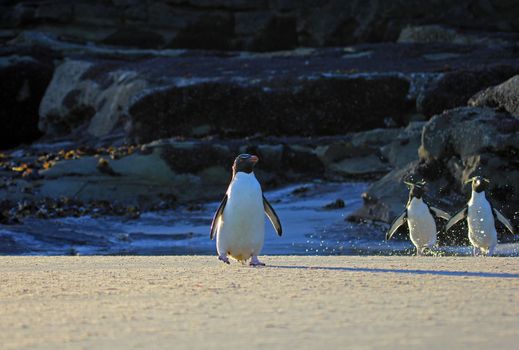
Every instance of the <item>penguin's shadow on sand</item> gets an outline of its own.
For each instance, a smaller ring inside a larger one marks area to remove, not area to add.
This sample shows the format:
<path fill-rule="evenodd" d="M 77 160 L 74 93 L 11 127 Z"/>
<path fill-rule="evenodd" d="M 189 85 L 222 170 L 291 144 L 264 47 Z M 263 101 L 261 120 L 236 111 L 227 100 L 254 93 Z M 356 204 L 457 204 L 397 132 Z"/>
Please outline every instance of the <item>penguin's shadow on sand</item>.
<path fill-rule="evenodd" d="M 506 278 L 519 279 L 519 274 L 509 273 L 476 272 L 462 271 L 427 270 L 399 269 L 369 268 L 343 267 L 333 267 L 311 266 L 293 266 L 273 265 L 269 265 L 270 268 L 289 269 L 300 269 L 319 270 L 338 271 L 357 272 L 380 273 L 412 274 L 413 275 L 435 275 L 442 276 L 465 277 L 497 278 Z"/>

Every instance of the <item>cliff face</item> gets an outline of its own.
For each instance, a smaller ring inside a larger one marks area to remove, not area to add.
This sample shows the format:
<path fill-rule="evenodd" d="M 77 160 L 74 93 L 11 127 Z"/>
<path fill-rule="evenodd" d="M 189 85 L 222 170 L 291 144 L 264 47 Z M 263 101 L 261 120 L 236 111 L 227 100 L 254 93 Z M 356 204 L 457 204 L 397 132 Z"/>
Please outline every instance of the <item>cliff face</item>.
<path fill-rule="evenodd" d="M 116 0 L 70 1 L 63 0 L 43 1 L 18 1 L 2 0 L 0 4 L 0 40 L 9 38 L 24 30 L 34 30 L 48 32 L 79 41 L 88 41 L 119 46 L 130 46 L 144 48 L 185 48 L 264 51 L 289 49 L 300 46 L 312 47 L 337 46 L 363 42 L 395 41 L 403 29 L 409 26 L 436 24 L 452 26 L 466 30 L 479 30 L 509 32 L 519 32 L 519 3 L 511 0 L 437 0 L 427 1 L 399 0 L 388 1 L 370 0 L 319 0 L 315 1 L 285 0 Z"/>

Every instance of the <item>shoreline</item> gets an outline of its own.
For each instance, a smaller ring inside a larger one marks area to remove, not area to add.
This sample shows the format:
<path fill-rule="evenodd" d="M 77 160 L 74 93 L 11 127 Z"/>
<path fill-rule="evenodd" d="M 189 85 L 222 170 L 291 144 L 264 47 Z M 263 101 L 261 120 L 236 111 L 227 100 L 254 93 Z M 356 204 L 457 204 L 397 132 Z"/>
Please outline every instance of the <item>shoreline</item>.
<path fill-rule="evenodd" d="M 266 268 L 252 268 L 236 263 L 226 266 L 210 256 L 184 256 L 40 257 L 2 256 L 0 260 L 0 303 L 2 307 L 0 341 L 4 349 L 59 349 L 208 348 L 236 347 L 263 348 L 313 348 L 320 346 L 363 349 L 380 348 L 467 348 L 480 349 L 492 347 L 504 349 L 515 348 L 519 334 L 519 265 L 515 258 L 503 257 L 477 258 L 463 257 L 346 256 L 263 256 Z"/>

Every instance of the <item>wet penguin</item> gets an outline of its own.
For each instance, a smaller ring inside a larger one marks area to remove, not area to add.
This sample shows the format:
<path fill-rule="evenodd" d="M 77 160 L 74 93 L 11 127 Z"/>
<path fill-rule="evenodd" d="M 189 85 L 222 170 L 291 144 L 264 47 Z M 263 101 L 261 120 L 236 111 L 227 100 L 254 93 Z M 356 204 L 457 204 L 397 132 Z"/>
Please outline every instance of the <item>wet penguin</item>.
<path fill-rule="evenodd" d="M 263 246 L 265 226 L 264 214 L 269 218 L 279 236 L 283 235 L 280 221 L 274 210 L 262 193 L 261 187 L 254 174 L 253 170 L 255 165 L 258 161 L 258 157 L 248 154 L 240 154 L 235 160 L 232 168 L 233 174 L 231 182 L 224 197 L 213 218 L 210 231 L 211 240 L 216 236 L 218 257 L 223 262 L 229 264 L 228 255 L 239 261 L 245 261 L 251 258 L 250 265 L 256 266 L 265 265 L 257 259 Z"/>
<path fill-rule="evenodd" d="M 497 234 L 495 226 L 495 218 L 499 221 L 514 235 L 513 227 L 509 220 L 500 213 L 497 209 L 493 208 L 486 196 L 485 191 L 490 181 L 480 176 L 475 176 L 464 183 L 472 183 L 472 189 L 471 197 L 466 206 L 454 215 L 449 221 L 446 226 L 446 231 L 450 230 L 455 224 L 466 218 L 467 218 L 469 240 L 473 246 L 473 252 L 474 256 L 481 254 L 489 256 L 493 255 L 497 242 Z"/>
<path fill-rule="evenodd" d="M 416 248 L 417 255 L 423 255 L 425 248 L 430 248 L 436 245 L 437 237 L 437 232 L 435 220 L 435 215 L 449 221 L 450 215 L 444 211 L 434 207 L 430 207 L 423 201 L 424 187 L 425 183 L 415 183 L 405 182 L 410 188 L 409 199 L 405 209 L 393 222 L 389 230 L 386 235 L 386 240 L 389 240 L 398 229 L 401 226 L 407 221 L 411 240 Z"/>

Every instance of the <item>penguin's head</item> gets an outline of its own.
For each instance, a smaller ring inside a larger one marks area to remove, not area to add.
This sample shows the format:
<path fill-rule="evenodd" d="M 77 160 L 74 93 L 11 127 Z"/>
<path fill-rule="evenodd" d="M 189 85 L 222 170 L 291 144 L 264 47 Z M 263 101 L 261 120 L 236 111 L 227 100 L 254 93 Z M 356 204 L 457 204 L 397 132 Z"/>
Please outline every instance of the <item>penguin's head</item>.
<path fill-rule="evenodd" d="M 472 189 L 473 191 L 478 193 L 482 192 L 486 190 L 490 182 L 491 181 L 481 176 L 476 176 L 468 180 L 464 183 L 472 183 Z"/>
<path fill-rule="evenodd" d="M 258 162 L 259 158 L 257 156 L 249 154 L 241 154 L 236 157 L 236 158 L 233 164 L 233 176 L 237 174 L 235 173 L 242 172 L 243 172 L 248 174 L 253 172 L 254 165 Z"/>
<path fill-rule="evenodd" d="M 425 182 L 412 183 L 410 182 L 405 182 L 405 183 L 409 188 L 410 192 L 409 193 L 410 199 L 415 198 L 419 199 L 423 197 L 425 190 Z"/>

